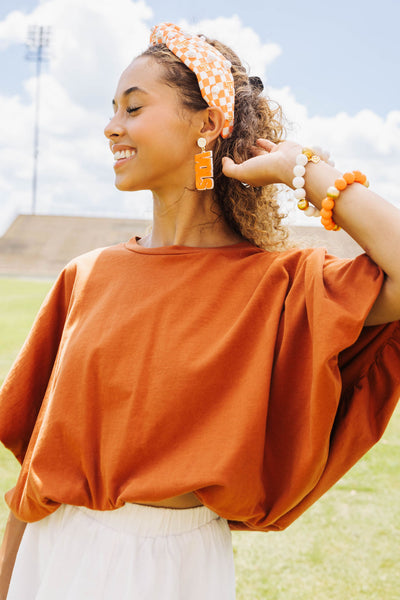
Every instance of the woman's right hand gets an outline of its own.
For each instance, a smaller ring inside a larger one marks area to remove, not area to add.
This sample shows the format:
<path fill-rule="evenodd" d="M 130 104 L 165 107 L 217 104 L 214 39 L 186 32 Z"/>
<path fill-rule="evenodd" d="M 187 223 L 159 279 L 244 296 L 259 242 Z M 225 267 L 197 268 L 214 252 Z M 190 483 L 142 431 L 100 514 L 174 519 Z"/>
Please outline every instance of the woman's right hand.
<path fill-rule="evenodd" d="M 302 152 L 302 146 L 292 141 L 285 141 L 277 144 L 265 139 L 257 139 L 257 145 L 253 147 L 253 157 L 241 163 L 236 163 L 231 159 L 225 156 L 222 160 L 222 167 L 223 173 L 227 176 L 252 186 L 257 187 L 273 184 L 285 184 L 291 187 L 293 178 L 293 168 L 296 163 L 296 158 L 298 154 Z"/>

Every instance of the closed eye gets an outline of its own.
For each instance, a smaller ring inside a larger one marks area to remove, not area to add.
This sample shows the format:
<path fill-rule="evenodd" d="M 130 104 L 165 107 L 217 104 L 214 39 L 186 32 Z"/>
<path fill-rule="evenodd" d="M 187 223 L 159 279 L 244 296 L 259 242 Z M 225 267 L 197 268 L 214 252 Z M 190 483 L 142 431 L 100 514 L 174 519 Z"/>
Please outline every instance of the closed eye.
<path fill-rule="evenodd" d="M 142 107 L 138 106 L 140 107 L 127 107 L 127 109 L 126 109 L 129 114 L 133 113 L 139 110 Z"/>

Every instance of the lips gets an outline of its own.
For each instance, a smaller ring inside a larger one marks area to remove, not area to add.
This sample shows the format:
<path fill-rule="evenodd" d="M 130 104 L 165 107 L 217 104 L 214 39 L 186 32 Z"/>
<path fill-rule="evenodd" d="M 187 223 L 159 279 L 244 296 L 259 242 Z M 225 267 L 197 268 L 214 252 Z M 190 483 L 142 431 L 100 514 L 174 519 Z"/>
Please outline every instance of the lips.
<path fill-rule="evenodd" d="M 116 144 L 110 146 L 114 156 L 114 169 L 118 168 L 123 165 L 130 160 L 132 160 L 136 156 L 137 152 L 135 148 L 129 146 L 125 146 Z"/>

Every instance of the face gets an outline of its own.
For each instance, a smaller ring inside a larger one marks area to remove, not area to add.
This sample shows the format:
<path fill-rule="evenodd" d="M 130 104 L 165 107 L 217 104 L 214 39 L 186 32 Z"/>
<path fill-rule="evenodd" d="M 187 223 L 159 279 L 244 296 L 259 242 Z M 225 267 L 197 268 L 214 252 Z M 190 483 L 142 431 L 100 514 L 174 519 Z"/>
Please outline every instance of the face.
<path fill-rule="evenodd" d="M 176 88 L 170 87 L 162 82 L 162 66 L 150 57 L 142 57 L 133 61 L 121 76 L 113 102 L 114 116 L 105 129 L 105 134 L 110 141 L 110 147 L 116 159 L 114 166 L 116 177 L 116 187 L 121 190 L 138 190 L 149 189 L 157 193 L 164 191 L 180 190 L 188 186 L 194 187 L 194 154 L 198 153 L 197 141 L 201 127 L 201 118 L 198 113 L 190 114 L 181 106 Z"/>

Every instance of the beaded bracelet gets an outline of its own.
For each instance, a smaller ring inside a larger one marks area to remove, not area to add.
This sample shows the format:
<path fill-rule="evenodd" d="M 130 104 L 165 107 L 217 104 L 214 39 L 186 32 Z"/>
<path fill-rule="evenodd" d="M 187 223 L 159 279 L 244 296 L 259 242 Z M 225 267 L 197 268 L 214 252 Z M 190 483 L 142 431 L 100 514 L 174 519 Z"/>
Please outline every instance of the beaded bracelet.
<path fill-rule="evenodd" d="M 335 202 L 338 198 L 341 192 L 345 190 L 350 185 L 355 182 L 362 184 L 369 188 L 369 183 L 366 176 L 359 171 L 353 171 L 351 172 L 347 172 L 340 178 L 335 181 L 334 186 L 330 186 L 327 191 L 327 195 L 322 202 L 321 206 L 322 206 L 320 213 L 321 217 L 321 222 L 325 229 L 336 231 L 341 228 L 333 221 L 333 211 L 335 204 Z"/>
<path fill-rule="evenodd" d="M 306 216 L 310 217 L 314 216 L 319 218 L 320 212 L 317 208 L 310 204 L 306 198 L 306 193 L 304 188 L 305 182 L 304 177 L 306 164 L 310 161 L 317 165 L 322 159 L 333 167 L 334 165 L 333 161 L 329 159 L 329 153 L 324 151 L 320 147 L 316 148 L 303 148 L 302 152 L 296 158 L 296 164 L 293 170 L 294 179 L 293 179 L 292 184 L 295 189 L 294 196 L 297 201 L 297 207 L 304 212 Z"/>

